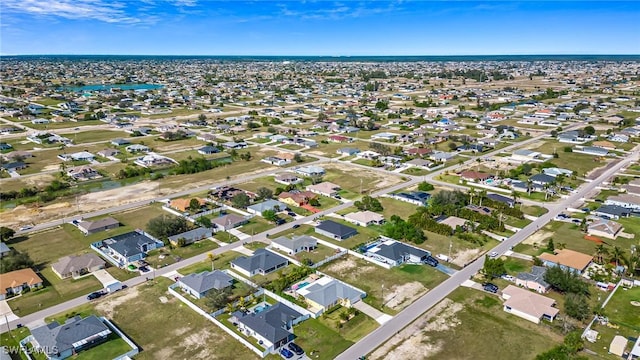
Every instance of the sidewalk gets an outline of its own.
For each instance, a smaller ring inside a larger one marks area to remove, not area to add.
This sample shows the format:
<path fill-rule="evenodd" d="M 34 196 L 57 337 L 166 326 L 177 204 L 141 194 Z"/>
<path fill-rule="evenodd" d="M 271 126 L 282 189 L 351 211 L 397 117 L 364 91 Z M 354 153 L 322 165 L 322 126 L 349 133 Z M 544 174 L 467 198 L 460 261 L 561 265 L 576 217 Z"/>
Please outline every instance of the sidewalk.
<path fill-rule="evenodd" d="M 361 311 L 372 318 L 376 320 L 379 324 L 383 324 L 388 321 L 393 317 L 380 311 L 374 308 L 368 304 L 361 300 L 354 304 L 353 307 Z"/>

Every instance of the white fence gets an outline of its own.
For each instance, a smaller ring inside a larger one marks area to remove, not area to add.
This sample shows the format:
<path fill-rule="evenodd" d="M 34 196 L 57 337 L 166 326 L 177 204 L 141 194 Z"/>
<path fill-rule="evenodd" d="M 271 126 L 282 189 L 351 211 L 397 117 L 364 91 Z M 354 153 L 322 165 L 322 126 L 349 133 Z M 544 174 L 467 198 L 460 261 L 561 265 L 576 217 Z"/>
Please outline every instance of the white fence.
<path fill-rule="evenodd" d="M 112 330 L 117 333 L 119 337 L 127 343 L 132 349 L 126 353 L 118 356 L 112 360 L 122 360 L 129 359 L 139 353 L 139 349 L 137 345 L 132 341 L 118 328 L 109 320 L 104 317 L 99 318 Z"/>
<path fill-rule="evenodd" d="M 343 250 L 339 252 L 314 264 L 310 267 L 314 269 L 315 269 L 329 262 L 339 258 L 347 254 L 348 252 L 347 250 Z"/>

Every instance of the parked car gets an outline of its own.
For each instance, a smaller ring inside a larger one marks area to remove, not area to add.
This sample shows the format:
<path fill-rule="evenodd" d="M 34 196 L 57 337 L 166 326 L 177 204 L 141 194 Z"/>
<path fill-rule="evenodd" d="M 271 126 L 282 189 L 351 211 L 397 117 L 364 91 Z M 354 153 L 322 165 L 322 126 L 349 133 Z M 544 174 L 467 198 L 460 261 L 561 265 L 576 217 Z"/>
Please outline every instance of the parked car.
<path fill-rule="evenodd" d="M 296 229 L 300 227 L 300 225 L 299 224 L 295 224 L 291 227 L 294 229 Z"/>
<path fill-rule="evenodd" d="M 292 342 L 288 344 L 288 348 L 292 351 L 297 355 L 301 355 L 304 354 L 304 350 L 301 347 L 296 344 Z"/>
<path fill-rule="evenodd" d="M 491 283 L 487 283 L 483 285 L 484 290 L 488 292 L 495 293 L 497 293 L 498 289 L 499 289 L 497 285 Z"/>
<path fill-rule="evenodd" d="M 101 292 L 92 292 L 87 296 L 87 300 L 91 300 L 99 298 L 104 294 Z"/>
<path fill-rule="evenodd" d="M 489 255 L 489 257 L 493 259 L 493 258 L 497 258 L 499 254 L 495 251 L 492 251 Z"/>
<path fill-rule="evenodd" d="M 282 348 L 280 351 L 281 356 L 284 358 L 289 359 L 293 357 L 294 356 L 293 352 L 292 352 L 286 348 Z"/>
<path fill-rule="evenodd" d="M 31 225 L 25 225 L 27 226 L 23 226 L 19 228 L 19 231 L 25 231 L 33 228 L 33 226 Z"/>
<path fill-rule="evenodd" d="M 434 267 L 438 266 L 439 263 L 438 260 L 431 256 L 427 256 L 423 262 L 426 264 L 431 266 Z"/>
<path fill-rule="evenodd" d="M 288 212 L 287 214 L 292 217 L 296 217 L 297 214 L 293 212 Z"/>

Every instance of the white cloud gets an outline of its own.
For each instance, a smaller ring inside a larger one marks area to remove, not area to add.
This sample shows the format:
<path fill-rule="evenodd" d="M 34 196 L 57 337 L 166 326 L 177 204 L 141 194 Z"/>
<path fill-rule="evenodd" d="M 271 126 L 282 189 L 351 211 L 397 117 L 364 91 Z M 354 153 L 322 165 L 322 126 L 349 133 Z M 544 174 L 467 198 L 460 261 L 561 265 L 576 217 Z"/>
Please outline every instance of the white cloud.
<path fill-rule="evenodd" d="M 174 0 L 174 5 L 179 6 L 183 6 L 192 7 L 196 5 L 197 4 L 197 0 Z"/>
<path fill-rule="evenodd" d="M 59 17 L 69 19 L 92 19 L 109 23 L 117 23 L 130 24 L 147 23 L 158 20 L 152 16 L 145 16 L 141 18 L 129 15 L 126 11 L 125 7 L 122 3 L 102 0 L 3 0 L 3 7 L 5 12 L 20 13 L 24 13 L 39 16 L 46 16 Z"/>

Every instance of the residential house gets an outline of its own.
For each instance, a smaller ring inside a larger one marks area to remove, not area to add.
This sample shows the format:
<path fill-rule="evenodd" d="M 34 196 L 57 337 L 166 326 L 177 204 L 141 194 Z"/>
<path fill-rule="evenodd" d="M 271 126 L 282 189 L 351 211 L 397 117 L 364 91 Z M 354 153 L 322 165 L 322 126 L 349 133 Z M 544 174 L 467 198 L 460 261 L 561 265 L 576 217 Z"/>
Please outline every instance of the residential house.
<path fill-rule="evenodd" d="M 591 262 L 593 258 L 592 256 L 571 250 L 567 249 L 557 249 L 553 254 L 549 253 L 542 253 L 538 259 L 542 260 L 544 265 L 548 267 L 553 266 L 558 266 L 563 269 L 568 269 L 573 272 L 580 274 L 584 272 Z"/>
<path fill-rule="evenodd" d="M 545 293 L 549 290 L 550 286 L 544 279 L 547 268 L 540 266 L 536 266 L 534 265 L 531 271 L 527 273 L 523 272 L 517 274 L 515 281 L 515 285 L 536 291 L 539 293 Z"/>
<path fill-rule="evenodd" d="M 627 184 L 620 186 L 627 192 L 625 193 L 633 195 L 637 196 L 640 196 L 640 179 L 634 179 Z"/>
<path fill-rule="evenodd" d="M 185 292 L 197 299 L 202 299 L 210 290 L 220 290 L 232 286 L 234 282 L 233 278 L 223 271 L 216 270 L 214 271 L 205 271 L 198 273 L 193 273 L 179 278 L 177 282 L 178 286 Z"/>
<path fill-rule="evenodd" d="M 14 295 L 17 295 L 28 289 L 36 289 L 43 286 L 43 280 L 30 268 L 21 269 L 0 274 L 0 300 L 3 300 Z"/>
<path fill-rule="evenodd" d="M 616 145 L 608 141 L 594 141 L 592 144 L 592 146 L 609 150 L 615 150 L 616 146 Z"/>
<path fill-rule="evenodd" d="M 182 246 L 191 244 L 196 242 L 202 240 L 212 237 L 213 233 L 212 229 L 207 228 L 203 227 L 200 227 L 178 234 L 168 237 L 168 241 L 174 246 L 181 246 L 180 242 L 184 241 L 184 244 Z"/>
<path fill-rule="evenodd" d="M 120 226 L 120 222 L 111 217 L 104 218 L 92 221 L 82 221 L 77 224 L 78 229 L 86 235 L 92 234 L 107 230 L 116 228 Z"/>
<path fill-rule="evenodd" d="M 583 153 L 588 155 L 601 156 L 605 156 L 608 154 L 608 150 L 603 148 L 591 146 L 585 146 L 583 147 L 577 147 L 573 149 L 573 152 L 579 153 Z"/>
<path fill-rule="evenodd" d="M 431 170 L 434 163 L 431 161 L 418 158 L 405 162 L 406 165 L 426 170 Z"/>
<path fill-rule="evenodd" d="M 429 193 L 420 191 L 412 191 L 408 192 L 404 192 L 396 193 L 389 194 L 389 197 L 398 200 L 414 204 L 418 206 L 422 206 L 426 205 L 428 201 L 431 196 Z"/>
<path fill-rule="evenodd" d="M 309 191 L 292 190 L 288 192 L 283 192 L 278 195 L 278 199 L 288 205 L 295 206 L 302 206 L 309 203 L 311 199 L 317 198 L 316 194 Z"/>
<path fill-rule="evenodd" d="M 10 150 L 14 147 L 10 144 L 8 144 L 4 142 L 0 142 L 0 151 Z"/>
<path fill-rule="evenodd" d="M 528 179 L 534 184 L 542 186 L 553 183 L 556 181 L 555 177 L 541 173 L 532 176 Z"/>
<path fill-rule="evenodd" d="M 597 209 L 591 212 L 591 214 L 600 217 L 609 219 L 616 220 L 622 217 L 628 217 L 632 214 L 632 210 L 627 209 L 627 208 L 615 205 L 602 205 Z"/>
<path fill-rule="evenodd" d="M 284 211 L 285 208 L 287 208 L 287 204 L 283 203 L 283 202 L 271 199 L 269 199 L 264 201 L 247 207 L 247 212 L 261 216 L 263 211 L 269 210 L 273 210 L 276 212 Z"/>
<path fill-rule="evenodd" d="M 324 182 L 316 184 L 307 186 L 305 190 L 318 194 L 326 196 L 331 197 L 338 195 L 338 191 L 340 190 L 340 186 L 336 184 L 329 182 Z"/>
<path fill-rule="evenodd" d="M 431 255 L 428 251 L 413 247 L 398 241 L 392 240 L 387 240 L 367 250 L 365 256 L 370 257 L 376 260 L 393 266 L 397 266 L 406 263 L 421 264 Z"/>
<path fill-rule="evenodd" d="M 150 150 L 150 148 L 144 145 L 138 144 L 133 144 L 126 147 L 125 150 L 130 153 L 149 152 Z"/>
<path fill-rule="evenodd" d="M 130 140 L 121 138 L 117 138 L 110 141 L 110 144 L 116 146 L 121 146 L 130 144 Z"/>
<path fill-rule="evenodd" d="M 508 205 L 510 207 L 514 207 L 515 205 L 515 200 L 512 198 L 502 195 L 494 193 L 489 193 L 486 195 L 488 199 Z"/>
<path fill-rule="evenodd" d="M 83 319 L 79 316 L 68 318 L 64 324 L 55 322 L 32 329 L 31 332 L 33 339 L 32 343 L 35 349 L 44 353 L 48 359 L 56 360 L 60 360 L 68 358 L 80 352 L 80 351 L 89 349 L 106 341 L 112 333 L 111 329 L 99 318 L 94 314 Z"/>
<path fill-rule="evenodd" d="M 590 235 L 612 239 L 616 239 L 623 230 L 623 226 L 620 224 L 614 221 L 606 219 L 601 219 L 593 222 L 588 225 L 587 233 Z"/>
<path fill-rule="evenodd" d="M 434 151 L 433 153 L 429 155 L 429 159 L 433 161 L 440 162 L 445 162 L 450 160 L 454 158 L 457 154 L 458 153 L 451 153 L 439 151 Z"/>
<path fill-rule="evenodd" d="M 270 156 L 259 160 L 262 162 L 273 165 L 279 166 L 283 166 L 287 165 L 291 163 L 291 160 L 272 156 Z"/>
<path fill-rule="evenodd" d="M 92 153 L 86 151 L 82 151 L 80 152 L 69 154 L 61 154 L 57 156 L 60 159 L 64 161 L 92 161 L 96 158 L 95 157 Z"/>
<path fill-rule="evenodd" d="M 516 286 L 508 285 L 502 292 L 502 298 L 506 300 L 503 304 L 504 311 L 535 323 L 539 324 L 541 320 L 553 321 L 559 312 L 555 305 L 555 300 Z"/>
<path fill-rule="evenodd" d="M 401 136 L 398 134 L 386 132 L 382 132 L 372 135 L 370 138 L 373 140 L 375 140 L 394 141 Z"/>
<path fill-rule="evenodd" d="M 116 149 L 103 149 L 105 150 L 98 151 L 96 154 L 103 157 L 107 158 L 109 157 L 113 157 L 120 154 L 120 151 Z"/>
<path fill-rule="evenodd" d="M 346 147 L 345 147 L 337 150 L 336 153 L 339 154 L 350 156 L 356 155 L 361 152 L 361 150 L 356 148 Z"/>
<path fill-rule="evenodd" d="M 118 267 L 124 267 L 132 263 L 143 259 L 147 256 L 147 252 L 155 249 L 164 246 L 163 242 L 154 238 L 140 230 L 130 232 L 113 237 L 91 244 L 95 247 L 100 249 L 105 255 L 110 257 Z"/>
<path fill-rule="evenodd" d="M 235 196 L 241 193 L 243 193 L 248 196 L 252 200 L 258 196 L 254 193 L 233 187 L 229 186 L 221 186 L 211 189 L 210 195 L 222 201 L 232 201 Z"/>
<path fill-rule="evenodd" d="M 325 276 L 304 287 L 296 290 L 297 295 L 304 297 L 306 303 L 314 310 L 321 310 L 326 311 L 331 308 L 338 305 L 346 307 L 350 307 L 365 297 L 366 293 L 345 283 L 330 277 Z"/>
<path fill-rule="evenodd" d="M 331 220 L 325 220 L 315 227 L 315 232 L 333 239 L 340 240 L 344 240 L 350 237 L 358 234 L 357 229 L 336 222 Z"/>
<path fill-rule="evenodd" d="M 247 218 L 234 214 L 228 214 L 212 219 L 212 224 L 215 224 L 219 230 L 226 231 L 245 224 L 249 221 Z"/>
<path fill-rule="evenodd" d="M 170 165 L 177 164 L 178 162 L 168 157 L 164 156 L 154 153 L 148 153 L 147 155 L 137 158 L 134 162 L 135 164 L 146 168 L 153 167 L 167 166 Z"/>
<path fill-rule="evenodd" d="M 572 170 L 565 169 L 561 168 L 554 167 L 550 168 L 544 168 L 543 171 L 544 174 L 549 176 L 556 177 L 559 175 L 570 176 L 574 173 L 573 172 Z"/>
<path fill-rule="evenodd" d="M 85 181 L 100 178 L 103 176 L 99 172 L 89 166 L 77 166 L 79 167 L 74 167 L 67 170 L 67 175 L 74 180 L 79 181 Z"/>
<path fill-rule="evenodd" d="M 281 236 L 271 241 L 271 246 L 274 248 L 285 252 L 290 255 L 294 255 L 301 252 L 305 251 L 309 252 L 317 248 L 317 239 L 311 236 L 303 235 L 299 236 L 293 236 L 292 238 L 288 238 L 284 236 Z"/>
<path fill-rule="evenodd" d="M 205 155 L 209 155 L 214 154 L 220 152 L 220 150 L 216 147 L 207 145 L 207 146 L 202 147 L 197 150 L 199 154 Z"/>
<path fill-rule="evenodd" d="M 640 212 L 640 196 L 636 196 L 628 194 L 621 194 L 616 196 L 611 196 L 606 199 L 604 203 L 606 205 L 615 205 L 623 207 L 629 209 L 633 212 Z"/>
<path fill-rule="evenodd" d="M 104 268 L 106 264 L 105 261 L 95 254 L 91 253 L 87 253 L 87 254 L 67 256 L 60 259 L 51 266 L 54 273 L 62 279 L 71 278 L 69 277 L 77 278 Z"/>
<path fill-rule="evenodd" d="M 192 209 L 190 209 L 191 204 L 191 200 L 195 199 L 198 203 L 199 207 L 201 208 L 206 205 L 206 201 L 203 199 L 196 197 L 194 198 L 179 198 L 170 200 L 169 205 L 172 208 L 184 213 L 185 212 Z"/>
<path fill-rule="evenodd" d="M 368 210 L 364 211 L 353 212 L 348 214 L 344 216 L 345 220 L 356 225 L 365 227 L 371 225 L 379 225 L 383 224 L 385 220 L 383 215 Z"/>
<path fill-rule="evenodd" d="M 289 263 L 287 259 L 277 254 L 266 249 L 261 248 L 256 250 L 251 256 L 241 256 L 231 261 L 231 268 L 245 276 L 250 277 L 257 275 L 266 275 L 279 269 L 286 267 Z"/>
<path fill-rule="evenodd" d="M 428 148 L 411 148 L 403 151 L 404 155 L 422 157 L 430 154 L 434 151 L 433 150 Z"/>
<path fill-rule="evenodd" d="M 294 325 L 308 318 L 310 315 L 304 315 L 289 307 L 281 303 L 278 303 L 259 312 L 253 312 L 246 314 L 237 311 L 232 318 L 237 325 L 240 332 L 256 339 L 262 347 L 270 352 L 276 352 L 278 349 L 294 339 L 293 330 Z"/>
<path fill-rule="evenodd" d="M 538 152 L 526 149 L 518 149 L 513 152 L 510 158 L 516 161 L 522 162 L 526 162 L 533 161 L 540 158 L 541 154 Z"/>
<path fill-rule="evenodd" d="M 339 143 L 352 142 L 353 140 L 352 138 L 340 135 L 330 135 L 327 140 L 331 142 Z"/>
<path fill-rule="evenodd" d="M 325 175 L 325 169 L 321 167 L 312 165 L 308 166 L 304 166 L 294 169 L 294 172 L 304 176 L 318 176 Z"/>
<path fill-rule="evenodd" d="M 628 135 L 620 133 L 618 133 L 614 135 L 610 137 L 609 136 L 609 140 L 614 142 L 625 143 L 629 142 L 629 138 L 630 139 Z"/>
<path fill-rule="evenodd" d="M 274 180 L 275 182 L 286 185 L 294 185 L 300 183 L 302 183 L 304 180 L 293 174 L 287 173 L 283 173 L 285 174 L 280 174 L 275 177 Z"/>
<path fill-rule="evenodd" d="M 232 141 L 228 142 L 222 143 L 222 146 L 227 149 L 240 149 L 245 148 L 249 145 L 245 142 L 244 141 L 240 142 L 237 142 Z"/>
<path fill-rule="evenodd" d="M 12 162 L 10 163 L 0 164 L 0 169 L 9 172 L 13 172 L 27 168 L 28 165 L 23 162 Z"/>
<path fill-rule="evenodd" d="M 461 180 L 469 181 L 473 182 L 484 181 L 493 178 L 493 175 L 486 173 L 474 171 L 465 171 L 461 172 L 460 176 Z"/>
<path fill-rule="evenodd" d="M 572 131 L 568 131 L 558 134 L 558 141 L 562 143 L 573 143 L 580 144 L 584 143 L 589 140 L 581 135 L 578 130 L 570 130 Z"/>
<path fill-rule="evenodd" d="M 0 258 L 1 258 L 11 253 L 12 250 L 9 247 L 5 242 L 0 242 Z"/>

